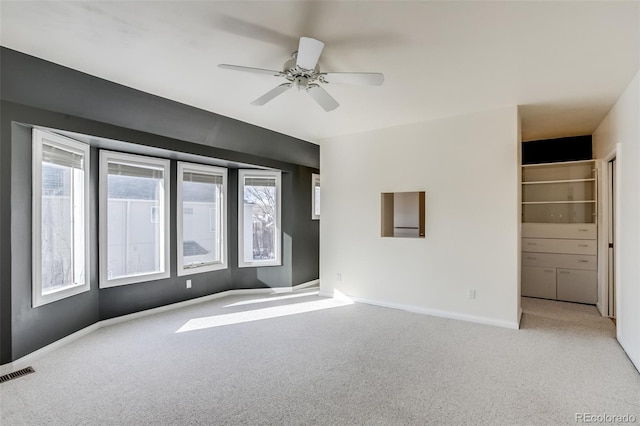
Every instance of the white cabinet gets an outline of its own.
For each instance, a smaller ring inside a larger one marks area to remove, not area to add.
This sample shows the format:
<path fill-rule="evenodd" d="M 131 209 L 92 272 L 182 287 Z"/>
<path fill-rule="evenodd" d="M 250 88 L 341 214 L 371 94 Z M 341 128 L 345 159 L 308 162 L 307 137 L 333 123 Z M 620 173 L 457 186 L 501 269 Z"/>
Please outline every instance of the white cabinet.
<path fill-rule="evenodd" d="M 523 166 L 522 171 L 523 198 L 522 219 L 522 295 L 527 296 L 593 304 L 597 303 L 597 232 L 596 219 L 597 193 L 595 161 L 584 161 Z"/>
<path fill-rule="evenodd" d="M 552 299 L 556 298 L 556 268 L 525 267 L 522 267 L 522 294 L 527 296 L 534 297 Z"/>
<path fill-rule="evenodd" d="M 564 269 L 557 269 L 557 292 L 556 297 L 558 300 L 573 301 L 582 303 L 593 304 L 597 302 L 597 271 L 576 270 Z"/>
<path fill-rule="evenodd" d="M 568 254 L 573 253 L 587 255 L 597 255 L 597 246 L 594 240 L 561 239 L 543 238 L 522 238 L 522 250 L 527 252 L 552 253 L 564 253 Z"/>
<path fill-rule="evenodd" d="M 597 236 L 596 224 L 560 224 L 538 223 L 522 223 L 522 238 L 551 238 L 574 239 L 583 239 L 594 240 Z"/>
<path fill-rule="evenodd" d="M 545 253 L 538 253 L 522 252 L 522 265 L 525 266 L 550 267 L 584 270 L 597 270 L 596 256 L 575 254 Z"/>

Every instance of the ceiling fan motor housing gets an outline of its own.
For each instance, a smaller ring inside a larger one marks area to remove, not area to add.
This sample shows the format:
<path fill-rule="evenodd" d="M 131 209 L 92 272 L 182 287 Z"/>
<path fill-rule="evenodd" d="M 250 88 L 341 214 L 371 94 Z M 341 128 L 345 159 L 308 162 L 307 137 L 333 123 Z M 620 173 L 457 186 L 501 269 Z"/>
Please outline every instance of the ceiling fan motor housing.
<path fill-rule="evenodd" d="M 306 89 L 309 83 L 309 78 L 304 76 L 296 76 L 294 82 L 295 87 L 299 90 Z"/>
<path fill-rule="evenodd" d="M 294 86 L 299 90 L 308 89 L 310 84 L 319 78 L 320 70 L 317 64 L 313 70 L 309 70 L 301 68 L 297 65 L 297 52 L 294 52 L 289 60 L 286 61 L 283 67 L 283 72 L 286 78 L 293 83 Z"/>

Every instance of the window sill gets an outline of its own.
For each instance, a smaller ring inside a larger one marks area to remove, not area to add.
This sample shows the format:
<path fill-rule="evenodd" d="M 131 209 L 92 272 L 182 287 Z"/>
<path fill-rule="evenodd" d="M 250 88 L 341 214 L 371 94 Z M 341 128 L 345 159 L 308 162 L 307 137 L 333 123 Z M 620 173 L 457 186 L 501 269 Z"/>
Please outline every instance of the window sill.
<path fill-rule="evenodd" d="M 184 268 L 178 265 L 178 271 L 177 276 L 184 276 L 202 273 L 211 272 L 215 271 L 228 269 L 228 265 L 225 263 L 218 263 L 214 264 L 203 265 L 198 267 L 188 268 Z"/>

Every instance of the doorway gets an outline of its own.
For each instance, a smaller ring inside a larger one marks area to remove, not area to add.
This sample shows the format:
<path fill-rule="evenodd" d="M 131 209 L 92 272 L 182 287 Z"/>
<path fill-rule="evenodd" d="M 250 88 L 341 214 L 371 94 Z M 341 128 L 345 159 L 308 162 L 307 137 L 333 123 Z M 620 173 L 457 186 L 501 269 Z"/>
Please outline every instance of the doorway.
<path fill-rule="evenodd" d="M 608 265 L 607 269 L 608 273 L 607 281 L 608 301 L 608 316 L 615 321 L 616 315 L 616 287 L 615 282 L 616 278 L 615 273 L 615 235 L 616 223 L 615 219 L 616 215 L 616 156 L 608 160 L 607 167 L 607 184 L 608 188 L 607 207 L 608 216 L 607 223 L 608 244 L 607 249 L 608 254 L 607 261 Z"/>

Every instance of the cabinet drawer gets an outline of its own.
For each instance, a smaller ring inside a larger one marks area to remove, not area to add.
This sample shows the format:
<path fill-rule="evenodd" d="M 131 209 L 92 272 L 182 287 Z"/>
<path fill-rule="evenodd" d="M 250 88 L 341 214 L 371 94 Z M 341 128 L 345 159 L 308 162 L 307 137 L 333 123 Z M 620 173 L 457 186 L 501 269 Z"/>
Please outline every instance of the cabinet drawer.
<path fill-rule="evenodd" d="M 522 238 L 522 250 L 528 252 L 572 254 L 595 255 L 597 254 L 597 249 L 596 240 L 557 239 Z"/>
<path fill-rule="evenodd" d="M 587 270 L 595 271 L 597 268 L 596 256 L 586 255 L 562 254 L 536 253 L 528 252 L 522 252 L 522 266 L 529 266 L 572 269 Z"/>
<path fill-rule="evenodd" d="M 596 239 L 596 224 L 575 224 L 531 223 L 523 223 L 521 234 L 523 238 L 548 238 L 571 239 Z"/>
<path fill-rule="evenodd" d="M 557 299 L 567 301 L 592 304 L 597 303 L 597 275 L 596 271 L 573 270 L 567 269 L 557 269 Z"/>
<path fill-rule="evenodd" d="M 552 299 L 556 299 L 556 268 L 522 267 L 521 292 L 523 296 L 543 298 Z"/>

